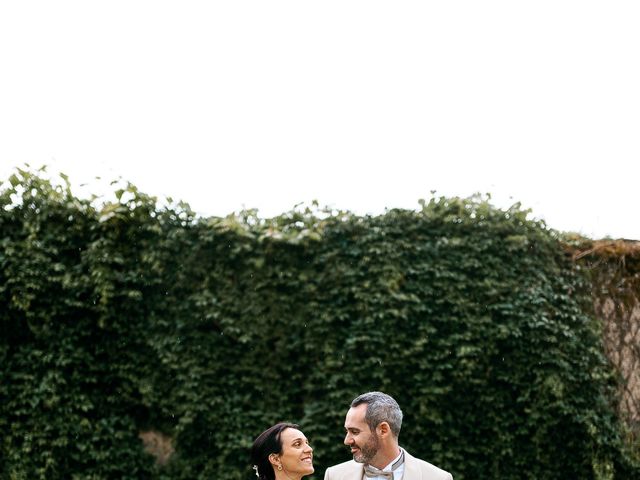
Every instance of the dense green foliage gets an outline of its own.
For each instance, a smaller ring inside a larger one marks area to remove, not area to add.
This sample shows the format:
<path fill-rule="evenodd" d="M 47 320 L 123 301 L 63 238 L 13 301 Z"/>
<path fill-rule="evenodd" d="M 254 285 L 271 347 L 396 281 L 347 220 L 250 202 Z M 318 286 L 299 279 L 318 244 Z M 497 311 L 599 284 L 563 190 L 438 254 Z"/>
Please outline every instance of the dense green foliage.
<path fill-rule="evenodd" d="M 197 219 L 184 204 L 162 207 L 130 185 L 116 192 L 116 202 L 102 204 L 74 197 L 67 185 L 53 185 L 36 174 L 20 171 L 0 191 L 0 477 L 11 479 L 251 479 L 247 453 L 253 438 L 274 421 L 297 421 L 315 447 L 317 480 L 329 465 L 350 458 L 343 444 L 342 422 L 350 400 L 361 392 L 380 389 L 396 396 L 406 415 L 400 442 L 412 453 L 452 472 L 457 480 L 476 479 L 639 478 L 639 471 L 623 450 L 618 423 L 613 412 L 611 375 L 602 353 L 598 324 L 589 313 L 589 287 L 562 250 L 555 235 L 516 206 L 503 212 L 482 199 L 432 199 L 418 211 L 392 210 L 378 217 L 361 217 L 344 212 L 299 209 L 272 219 L 260 219 L 253 211 L 226 218 Z M 144 451 L 139 431 L 160 431 L 173 439 L 175 452 L 164 466 Z"/>

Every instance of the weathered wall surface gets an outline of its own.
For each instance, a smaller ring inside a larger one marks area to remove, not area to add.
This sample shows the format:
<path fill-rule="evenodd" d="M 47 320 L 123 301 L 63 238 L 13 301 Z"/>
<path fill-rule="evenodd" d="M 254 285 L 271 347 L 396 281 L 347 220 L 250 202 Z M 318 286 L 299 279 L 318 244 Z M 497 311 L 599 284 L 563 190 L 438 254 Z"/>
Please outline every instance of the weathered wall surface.
<path fill-rule="evenodd" d="M 589 271 L 593 284 L 593 293 L 595 313 L 602 320 L 604 347 L 607 356 L 619 374 L 619 413 L 630 428 L 634 439 L 640 439 L 640 242 L 627 240 L 601 240 L 582 245 L 573 257 L 578 263 Z"/>
<path fill-rule="evenodd" d="M 596 300 L 596 308 L 604 322 L 605 353 L 621 375 L 619 411 L 636 434 L 640 431 L 640 302 L 636 301 L 632 308 L 608 298 L 604 301 Z"/>

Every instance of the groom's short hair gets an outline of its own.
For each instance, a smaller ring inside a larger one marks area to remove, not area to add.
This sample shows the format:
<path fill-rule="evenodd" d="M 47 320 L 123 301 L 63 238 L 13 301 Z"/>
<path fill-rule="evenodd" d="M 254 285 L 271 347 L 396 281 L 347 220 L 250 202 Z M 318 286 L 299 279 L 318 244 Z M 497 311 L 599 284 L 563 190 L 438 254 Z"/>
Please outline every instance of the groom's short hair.
<path fill-rule="evenodd" d="M 398 437 L 401 429 L 403 414 L 397 402 L 389 395 L 382 392 L 375 391 L 362 394 L 355 398 L 351 403 L 351 409 L 362 404 L 367 404 L 365 416 L 365 421 L 368 425 L 371 431 L 374 432 L 376 427 L 382 422 L 386 422 L 389 424 L 391 431 L 396 438 Z"/>

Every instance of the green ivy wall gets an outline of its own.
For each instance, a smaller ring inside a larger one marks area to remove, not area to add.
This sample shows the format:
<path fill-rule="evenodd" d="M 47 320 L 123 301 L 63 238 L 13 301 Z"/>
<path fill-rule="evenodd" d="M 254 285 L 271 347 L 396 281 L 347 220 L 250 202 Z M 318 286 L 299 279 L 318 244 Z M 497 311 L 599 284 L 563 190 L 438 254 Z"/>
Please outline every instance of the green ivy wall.
<path fill-rule="evenodd" d="M 8 479 L 251 479 L 247 453 L 253 438 L 272 423 L 282 420 L 299 422 L 315 448 L 317 480 L 327 466 L 349 459 L 343 440 L 343 419 L 351 398 L 364 391 L 382 390 L 396 397 L 406 414 L 400 442 L 412 453 L 452 472 L 455 479 L 640 479 L 640 467 L 623 445 L 624 429 L 615 416 L 615 381 L 603 352 L 599 323 L 594 319 L 588 280 L 561 247 L 558 236 L 516 206 L 506 212 L 493 207 L 484 199 L 432 199 L 416 211 L 392 210 L 381 216 L 361 217 L 346 212 L 302 209 L 264 220 L 251 211 L 225 218 L 196 219 L 185 204 L 163 207 L 130 185 L 116 191 L 116 201 L 104 204 L 75 197 L 66 183 L 53 184 L 36 173 L 19 171 L 0 188 L 0 477 Z M 139 434 L 151 430 L 170 438 L 175 451 L 163 466 L 144 449 Z"/>

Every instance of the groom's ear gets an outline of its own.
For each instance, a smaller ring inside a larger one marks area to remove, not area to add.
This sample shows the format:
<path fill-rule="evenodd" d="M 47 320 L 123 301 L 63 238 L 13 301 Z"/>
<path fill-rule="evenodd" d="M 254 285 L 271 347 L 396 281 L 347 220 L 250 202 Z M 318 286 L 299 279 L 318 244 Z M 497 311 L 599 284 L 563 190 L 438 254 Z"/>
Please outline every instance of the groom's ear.
<path fill-rule="evenodd" d="M 390 427 L 388 423 L 386 422 L 381 422 L 377 427 L 378 435 L 383 436 L 385 436 L 391 432 Z"/>

